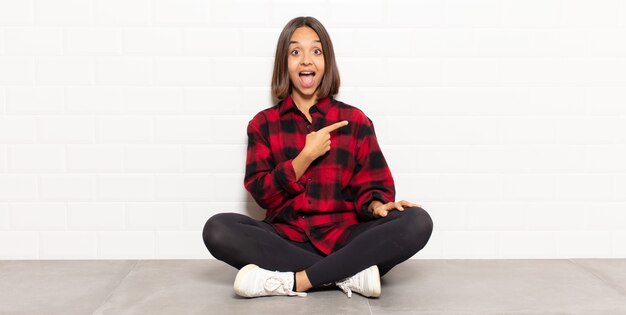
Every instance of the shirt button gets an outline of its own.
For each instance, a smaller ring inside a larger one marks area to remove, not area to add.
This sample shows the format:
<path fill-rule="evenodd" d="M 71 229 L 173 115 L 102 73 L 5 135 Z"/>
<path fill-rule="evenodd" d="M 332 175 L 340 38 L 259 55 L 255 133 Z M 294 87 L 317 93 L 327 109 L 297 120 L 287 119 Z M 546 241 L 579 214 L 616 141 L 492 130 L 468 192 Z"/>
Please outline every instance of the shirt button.
<path fill-rule="evenodd" d="M 307 125 L 307 129 L 310 129 L 311 127 L 311 125 Z"/>
<path fill-rule="evenodd" d="M 311 181 L 313 179 L 310 177 L 306 179 L 309 181 Z"/>

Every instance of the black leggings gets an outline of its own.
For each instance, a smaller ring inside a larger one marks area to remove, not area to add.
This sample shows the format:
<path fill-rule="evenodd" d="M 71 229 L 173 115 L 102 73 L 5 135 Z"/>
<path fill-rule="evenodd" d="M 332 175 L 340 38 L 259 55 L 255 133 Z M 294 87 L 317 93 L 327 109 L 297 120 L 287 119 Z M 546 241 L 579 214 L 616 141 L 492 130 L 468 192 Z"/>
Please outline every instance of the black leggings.
<path fill-rule="evenodd" d="M 353 275 L 373 265 L 377 265 L 382 276 L 396 265 L 408 259 L 424 247 L 431 236 L 433 225 L 432 220 L 426 211 L 418 207 L 411 207 L 402 211 L 390 211 L 386 217 L 360 223 L 350 227 L 345 245 L 327 256 L 318 250 L 309 242 L 302 243 L 291 241 L 279 235 L 270 224 L 237 213 L 223 213 L 212 216 L 205 225 L 203 232 L 204 243 L 213 256 L 238 269 L 248 264 L 255 264 L 264 269 L 296 272 L 305 270 L 311 284 L 315 287 L 334 282 Z"/>

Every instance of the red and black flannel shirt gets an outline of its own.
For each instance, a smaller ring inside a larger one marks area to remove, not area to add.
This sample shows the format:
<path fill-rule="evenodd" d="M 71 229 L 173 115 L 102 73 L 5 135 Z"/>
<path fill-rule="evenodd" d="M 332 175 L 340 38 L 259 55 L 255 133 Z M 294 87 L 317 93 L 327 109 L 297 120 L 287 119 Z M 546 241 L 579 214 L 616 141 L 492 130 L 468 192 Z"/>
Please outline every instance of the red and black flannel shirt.
<path fill-rule="evenodd" d="M 309 110 L 313 123 L 296 107 L 291 97 L 287 97 L 276 105 L 260 112 L 250 121 L 247 128 L 248 142 L 246 167 L 244 185 L 258 204 L 267 211 L 265 221 L 273 225 L 277 232 L 285 238 L 299 242 L 309 241 L 318 249 L 328 255 L 345 240 L 347 228 L 361 221 L 374 218 L 367 208 L 372 200 L 377 199 L 384 203 L 394 201 L 395 191 L 393 178 L 376 138 L 372 121 L 359 109 L 328 97 L 320 100 Z M 343 120 L 348 120 L 350 124 L 331 132 L 331 149 L 325 155 L 318 157 L 297 181 L 292 161 L 305 146 L 307 133 Z"/>

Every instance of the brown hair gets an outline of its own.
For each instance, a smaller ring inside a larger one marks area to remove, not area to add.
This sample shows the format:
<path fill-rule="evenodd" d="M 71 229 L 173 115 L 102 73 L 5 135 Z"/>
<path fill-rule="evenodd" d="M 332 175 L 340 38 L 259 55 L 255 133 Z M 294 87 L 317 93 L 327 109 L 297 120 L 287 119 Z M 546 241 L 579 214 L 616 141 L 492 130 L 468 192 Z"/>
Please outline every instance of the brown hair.
<path fill-rule="evenodd" d="M 321 82 L 317 89 L 317 95 L 318 99 L 336 95 L 339 90 L 340 81 L 339 72 L 336 63 L 333 46 L 330 38 L 324 26 L 315 18 L 306 16 L 307 17 L 297 17 L 288 22 L 282 31 L 279 37 L 276 50 L 271 86 L 272 96 L 279 100 L 283 100 L 291 93 L 292 89 L 288 71 L 288 51 L 291 37 L 296 29 L 305 26 L 309 27 L 315 31 L 319 37 L 321 42 L 325 66 L 325 71 Z"/>

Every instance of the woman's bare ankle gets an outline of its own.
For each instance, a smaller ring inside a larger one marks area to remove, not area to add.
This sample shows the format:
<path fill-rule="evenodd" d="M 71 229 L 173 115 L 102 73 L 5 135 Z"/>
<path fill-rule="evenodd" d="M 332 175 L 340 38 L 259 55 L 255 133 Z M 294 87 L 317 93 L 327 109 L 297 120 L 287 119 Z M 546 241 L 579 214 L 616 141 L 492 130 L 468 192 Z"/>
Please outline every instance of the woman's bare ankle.
<path fill-rule="evenodd" d="M 311 284 L 305 271 L 295 272 L 296 284 L 296 291 L 299 292 L 305 292 L 312 288 L 312 284 Z"/>

